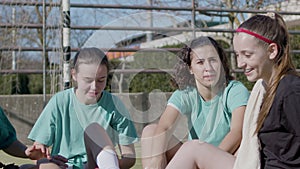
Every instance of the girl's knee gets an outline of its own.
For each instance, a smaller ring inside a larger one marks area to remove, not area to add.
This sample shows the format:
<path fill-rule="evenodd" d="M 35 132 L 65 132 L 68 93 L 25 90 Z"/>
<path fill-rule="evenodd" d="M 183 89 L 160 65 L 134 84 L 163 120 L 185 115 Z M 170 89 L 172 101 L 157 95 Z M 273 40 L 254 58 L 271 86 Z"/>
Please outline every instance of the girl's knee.
<path fill-rule="evenodd" d="M 106 133 L 105 129 L 97 123 L 95 122 L 87 126 L 84 132 L 84 137 L 86 138 L 91 136 L 92 135 L 101 135 L 101 133 Z"/>
<path fill-rule="evenodd" d="M 53 163 L 43 163 L 45 164 L 40 164 L 39 167 L 39 169 L 61 169 L 59 166 Z"/>
<path fill-rule="evenodd" d="M 101 149 L 107 146 L 112 147 L 113 147 L 113 144 L 108 134 L 107 134 L 105 129 L 97 123 L 91 123 L 85 130 L 84 135 L 84 139 L 86 147 L 90 147 L 92 148 L 96 146 L 96 147 L 100 146 L 101 148 Z"/>
<path fill-rule="evenodd" d="M 86 127 L 85 132 L 90 132 L 96 130 L 103 130 L 104 132 L 104 128 L 97 123 L 95 122 L 90 124 Z"/>
<path fill-rule="evenodd" d="M 208 144 L 199 140 L 190 140 L 186 142 L 182 145 L 182 149 L 184 149 L 190 151 L 195 151 L 197 148 L 197 150 L 200 149 L 206 149 L 206 148 Z"/>
<path fill-rule="evenodd" d="M 148 125 L 143 128 L 142 135 L 143 138 L 148 137 L 150 137 L 154 135 L 155 130 L 157 126 L 157 124 L 151 124 L 149 125 Z"/>

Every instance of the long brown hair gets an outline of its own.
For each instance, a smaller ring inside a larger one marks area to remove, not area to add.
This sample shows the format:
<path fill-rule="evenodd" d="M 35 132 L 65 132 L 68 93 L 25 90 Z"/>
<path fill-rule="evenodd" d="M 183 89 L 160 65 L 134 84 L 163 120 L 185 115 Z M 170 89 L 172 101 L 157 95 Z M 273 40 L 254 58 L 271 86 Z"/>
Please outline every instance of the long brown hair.
<path fill-rule="evenodd" d="M 188 86 L 196 86 L 194 75 L 191 75 L 190 72 L 189 68 L 191 65 L 192 57 L 192 53 L 194 49 L 208 45 L 214 47 L 217 52 L 222 64 L 224 70 L 226 82 L 226 86 L 230 80 L 233 80 L 233 78 L 230 74 L 230 71 L 228 62 L 226 54 L 224 50 L 218 42 L 211 37 L 207 36 L 201 36 L 195 39 L 194 39 L 183 47 L 179 52 L 177 56 L 178 56 L 178 61 L 174 67 L 175 71 L 174 79 L 173 79 L 177 85 L 178 89 L 183 89 L 187 87 Z"/>
<path fill-rule="evenodd" d="M 80 64 L 99 64 L 104 65 L 106 66 L 108 71 L 109 71 L 110 65 L 107 57 L 105 53 L 101 50 L 97 48 L 93 47 L 89 48 L 83 48 L 77 52 L 75 56 L 74 57 L 72 68 L 73 70 L 74 68 L 77 72 Z"/>
<path fill-rule="evenodd" d="M 264 37 L 269 39 L 273 42 L 277 44 L 278 48 L 278 54 L 274 60 L 275 66 L 275 71 L 267 84 L 267 89 L 261 109 L 257 121 L 257 127 L 255 133 L 258 133 L 262 126 L 265 119 L 269 112 L 273 102 L 278 85 L 283 76 L 287 74 L 296 74 L 296 71 L 291 59 L 290 55 L 289 36 L 287 28 L 285 22 L 282 17 L 278 14 L 273 12 L 266 15 L 256 15 L 247 20 L 238 27 L 243 28 L 256 33 Z M 259 41 L 265 44 L 267 43 L 261 40 Z"/>

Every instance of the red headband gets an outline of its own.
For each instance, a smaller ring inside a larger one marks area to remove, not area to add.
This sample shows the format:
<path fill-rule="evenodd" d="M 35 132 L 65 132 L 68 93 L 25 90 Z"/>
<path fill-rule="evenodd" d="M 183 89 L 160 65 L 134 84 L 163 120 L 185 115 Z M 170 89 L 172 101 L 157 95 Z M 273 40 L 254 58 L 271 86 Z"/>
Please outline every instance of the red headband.
<path fill-rule="evenodd" d="M 274 43 L 273 41 L 263 36 L 256 33 L 242 28 L 239 28 L 235 31 L 238 32 L 243 32 L 253 36 L 264 41 L 269 44 Z"/>

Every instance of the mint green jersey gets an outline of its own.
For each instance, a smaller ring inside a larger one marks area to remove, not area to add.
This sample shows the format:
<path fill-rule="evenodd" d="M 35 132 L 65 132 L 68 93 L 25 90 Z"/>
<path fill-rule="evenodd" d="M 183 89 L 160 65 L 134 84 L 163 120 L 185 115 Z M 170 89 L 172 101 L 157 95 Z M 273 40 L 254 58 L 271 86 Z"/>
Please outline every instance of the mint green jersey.
<path fill-rule="evenodd" d="M 230 130 L 231 119 L 233 110 L 241 106 L 245 106 L 247 103 L 249 95 L 249 92 L 245 86 L 240 82 L 233 80 L 229 82 L 224 91 L 219 92 L 211 101 L 206 101 L 201 97 L 199 93 L 195 87 L 188 87 L 182 90 L 176 90 L 172 95 L 168 101 L 168 105 L 172 106 L 176 109 L 182 114 L 186 116 L 188 120 L 189 134 L 189 139 L 198 139 L 207 142 L 216 146 L 218 146 L 226 135 Z"/>
<path fill-rule="evenodd" d="M 0 108 L 0 150 L 4 149 L 11 145 L 13 142 L 17 140 L 16 136 L 16 132 L 14 128 L 10 122 L 7 118 L 3 111 L 1 107 Z"/>
<path fill-rule="evenodd" d="M 92 123 L 95 122 L 99 124 L 104 128 L 114 144 L 127 145 L 131 144 L 137 141 L 137 134 L 133 123 L 131 120 L 129 112 L 119 98 L 106 91 L 103 91 L 101 98 L 96 104 L 88 105 L 83 104 L 78 101 L 73 88 L 59 92 L 52 97 L 46 106 L 29 134 L 28 138 L 48 146 L 52 146 L 51 155 L 61 155 L 69 159 L 68 163 L 80 169 L 83 163 L 87 162 L 87 157 L 84 142 L 84 131 L 87 126 Z"/>

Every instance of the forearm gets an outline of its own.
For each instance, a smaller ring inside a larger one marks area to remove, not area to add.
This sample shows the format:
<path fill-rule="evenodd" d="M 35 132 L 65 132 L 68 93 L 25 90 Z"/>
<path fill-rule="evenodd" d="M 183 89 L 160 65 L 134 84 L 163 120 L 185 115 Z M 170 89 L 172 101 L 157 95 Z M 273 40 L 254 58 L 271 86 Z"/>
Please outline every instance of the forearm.
<path fill-rule="evenodd" d="M 164 128 L 160 128 L 159 125 L 155 131 L 154 137 L 152 139 L 152 155 L 155 156 L 164 154 L 167 149 L 168 145 L 168 141 L 170 138 L 170 136 L 171 132 Z"/>
<path fill-rule="evenodd" d="M 240 144 L 242 137 L 242 133 L 244 114 L 246 106 L 241 106 L 232 111 L 232 116 L 230 130 L 226 136 L 224 138 L 219 146 L 219 148 L 223 149 L 223 150 L 228 152 L 232 154 L 234 154 L 238 148 Z"/>
<path fill-rule="evenodd" d="M 173 133 L 177 122 L 178 122 L 179 118 L 178 118 L 180 114 L 178 110 L 171 106 L 167 106 L 166 110 L 165 111 L 160 118 L 159 122 L 156 127 L 152 138 L 152 145 L 148 145 L 152 147 L 152 155 L 160 155 L 165 153 L 168 147 L 168 142 L 172 136 Z"/>
<path fill-rule="evenodd" d="M 27 147 L 19 141 L 17 140 L 13 142 L 8 148 L 4 149 L 5 152 L 13 156 L 23 158 L 28 158 L 26 154 L 25 155 L 25 151 Z"/>
<path fill-rule="evenodd" d="M 242 138 L 242 134 L 240 132 L 230 131 L 224 138 L 222 142 L 220 143 L 219 148 L 232 154 L 237 150 L 240 144 Z"/>

